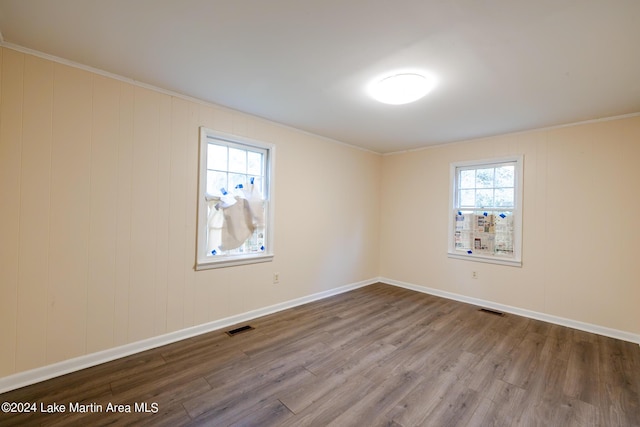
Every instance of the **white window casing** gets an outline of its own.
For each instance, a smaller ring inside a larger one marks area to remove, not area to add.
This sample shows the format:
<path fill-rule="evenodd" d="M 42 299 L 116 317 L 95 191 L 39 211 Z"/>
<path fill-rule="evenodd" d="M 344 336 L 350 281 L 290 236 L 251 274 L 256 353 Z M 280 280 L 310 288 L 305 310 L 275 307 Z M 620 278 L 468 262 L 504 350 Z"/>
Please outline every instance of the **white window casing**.
<path fill-rule="evenodd" d="M 200 132 L 198 203 L 197 255 L 195 269 L 200 270 L 271 261 L 274 257 L 273 244 L 274 207 L 273 202 L 273 171 L 275 159 L 275 149 L 274 145 L 201 127 Z"/>

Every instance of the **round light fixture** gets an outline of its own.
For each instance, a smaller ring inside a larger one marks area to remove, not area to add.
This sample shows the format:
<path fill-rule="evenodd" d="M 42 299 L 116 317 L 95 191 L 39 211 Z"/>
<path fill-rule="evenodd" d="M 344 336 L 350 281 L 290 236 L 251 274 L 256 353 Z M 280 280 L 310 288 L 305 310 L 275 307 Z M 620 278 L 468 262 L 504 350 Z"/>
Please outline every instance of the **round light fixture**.
<path fill-rule="evenodd" d="M 423 97 L 432 90 L 435 85 L 435 78 L 421 74 L 410 72 L 405 73 L 399 73 L 387 76 L 372 83 L 369 88 L 369 92 L 372 97 L 380 102 L 388 104 L 397 105 L 414 102 Z"/>

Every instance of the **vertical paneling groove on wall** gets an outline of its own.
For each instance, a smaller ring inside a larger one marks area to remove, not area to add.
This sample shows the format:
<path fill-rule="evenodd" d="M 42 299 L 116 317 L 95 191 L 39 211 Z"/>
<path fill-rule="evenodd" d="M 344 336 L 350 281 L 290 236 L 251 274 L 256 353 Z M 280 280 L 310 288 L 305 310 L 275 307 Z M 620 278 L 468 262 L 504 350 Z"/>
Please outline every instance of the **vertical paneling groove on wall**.
<path fill-rule="evenodd" d="M 134 89 L 131 85 L 119 83 L 119 117 L 118 138 L 115 142 L 117 149 L 116 181 L 117 185 L 116 210 L 116 233 L 115 266 L 114 317 L 114 346 L 123 345 L 129 342 L 128 334 L 129 314 L 129 299 L 131 272 L 132 204 L 133 158 L 133 129 Z"/>
<path fill-rule="evenodd" d="M 617 213 L 612 213 L 613 219 L 620 215 L 624 215 L 636 219 L 627 220 L 626 224 L 634 224 L 630 227 L 620 223 L 622 239 L 622 247 L 635 249 L 624 251 L 621 255 L 620 264 L 631 270 L 629 274 L 635 280 L 636 286 L 632 286 L 633 292 L 628 298 L 632 307 L 632 312 L 635 316 L 634 320 L 640 334 L 640 287 L 637 280 L 640 276 L 640 264 L 638 260 L 638 242 L 640 242 L 640 226 L 637 220 L 637 214 L 640 210 L 640 202 L 639 191 L 627 193 Z M 640 177 L 638 170 L 638 159 L 640 159 L 640 126 L 634 126 L 628 121 L 622 131 L 624 140 L 634 142 L 624 146 L 622 152 L 622 162 L 620 166 L 621 178 L 621 183 L 631 183 L 636 182 L 636 190 Z M 625 313 L 616 312 L 618 316 L 624 317 Z"/>
<path fill-rule="evenodd" d="M 92 119 L 92 75 L 85 71 L 58 64 L 54 64 L 54 77 L 51 192 L 51 219 L 49 300 L 47 330 L 47 362 L 52 363 L 84 354 L 86 350 L 86 328 L 90 201 L 91 127 Z"/>
<path fill-rule="evenodd" d="M 131 283 L 130 281 L 129 308 L 130 318 L 136 318 L 136 322 L 129 322 L 129 341 L 136 341 L 151 336 L 154 330 L 155 289 L 154 284 L 156 264 L 156 246 L 159 230 L 157 229 L 158 167 L 159 111 L 158 99 L 160 95 L 143 88 L 135 87 L 134 123 L 133 169 L 136 178 L 133 182 L 132 190 Z"/>
<path fill-rule="evenodd" d="M 533 212 L 532 218 L 523 217 L 523 221 L 535 220 L 538 227 L 537 231 L 531 227 L 522 230 L 527 239 L 532 239 L 529 247 L 534 249 L 528 251 L 527 257 L 533 258 L 532 271 L 533 283 L 549 283 L 547 263 L 550 262 L 544 254 L 544 249 L 549 243 L 547 232 L 546 208 L 548 176 L 547 134 L 543 132 L 535 133 L 533 156 L 528 156 L 529 166 L 525 166 L 525 181 L 532 184 L 531 197 L 524 197 L 524 204 L 531 203 L 533 208 L 528 210 Z M 543 306 L 548 307 L 548 295 L 545 287 L 541 288 Z"/>
<path fill-rule="evenodd" d="M 16 367 L 16 332 L 19 256 L 20 196 L 21 134 L 22 121 L 24 56 L 14 51 L 2 50 L 0 97 L 0 171 L 0 224 L 0 326 L 0 343 L 0 375 L 6 375 L 14 372 Z"/>
<path fill-rule="evenodd" d="M 171 107 L 171 143 L 169 149 L 170 162 L 169 183 L 166 193 L 171 201 L 168 212 L 168 259 L 177 261 L 184 259 L 186 248 L 186 237 L 184 233 L 187 215 L 185 209 L 187 198 L 184 190 L 186 186 L 187 178 L 186 148 L 189 135 L 189 130 L 186 125 L 188 122 L 189 104 L 185 101 L 173 97 Z M 167 289 L 166 326 L 168 332 L 179 330 L 184 327 L 184 314 L 183 316 L 185 273 L 186 269 L 182 262 L 172 262 L 168 264 L 167 279 Z"/>
<path fill-rule="evenodd" d="M 96 75 L 93 81 L 92 145 L 90 171 L 91 193 L 89 243 L 89 273 L 87 303 L 87 352 L 94 352 L 114 346 L 114 327 L 116 272 L 118 164 L 119 104 L 119 82 Z"/>
<path fill-rule="evenodd" d="M 49 265 L 49 224 L 51 198 L 50 194 L 52 123 L 51 109 L 53 101 L 53 66 L 50 62 L 27 55 L 25 59 L 23 100 L 24 104 L 22 135 L 22 151 L 20 215 L 19 274 L 17 326 L 16 370 L 27 370 L 44 364 L 46 336 L 43 327 L 47 322 L 47 304 Z"/>
<path fill-rule="evenodd" d="M 190 102 L 186 128 L 185 140 L 186 164 L 186 183 L 185 187 L 186 193 L 186 198 L 184 206 L 183 206 L 186 218 L 185 228 L 186 240 L 184 256 L 181 264 L 184 269 L 185 279 L 184 288 L 183 327 L 195 326 L 195 286 L 196 276 L 193 272 L 195 259 L 196 237 L 196 217 L 198 174 L 198 127 L 207 122 L 201 122 L 199 116 L 199 106 Z"/>
<path fill-rule="evenodd" d="M 170 157 L 171 133 L 171 97 L 162 94 L 159 100 L 157 150 L 158 154 L 157 179 L 157 195 L 155 200 L 154 217 L 156 223 L 157 237 L 155 246 L 156 256 L 154 329 L 153 335 L 159 335 L 167 332 L 167 293 L 168 281 L 169 223 L 169 211 L 173 201 L 170 196 L 171 161 Z"/>

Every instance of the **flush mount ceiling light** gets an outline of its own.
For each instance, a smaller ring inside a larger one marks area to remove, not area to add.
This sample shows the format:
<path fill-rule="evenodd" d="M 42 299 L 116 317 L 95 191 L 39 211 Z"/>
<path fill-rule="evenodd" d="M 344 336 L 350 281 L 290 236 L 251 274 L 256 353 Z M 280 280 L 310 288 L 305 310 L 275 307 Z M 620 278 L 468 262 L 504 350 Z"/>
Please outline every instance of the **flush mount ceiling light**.
<path fill-rule="evenodd" d="M 413 72 L 407 72 L 405 73 L 397 73 L 392 75 L 388 75 L 380 79 L 375 80 L 369 87 L 369 92 L 372 97 L 378 101 L 383 103 L 395 105 L 405 104 L 413 102 L 423 97 L 432 90 L 435 85 L 435 79 L 431 76 L 420 74 Z"/>

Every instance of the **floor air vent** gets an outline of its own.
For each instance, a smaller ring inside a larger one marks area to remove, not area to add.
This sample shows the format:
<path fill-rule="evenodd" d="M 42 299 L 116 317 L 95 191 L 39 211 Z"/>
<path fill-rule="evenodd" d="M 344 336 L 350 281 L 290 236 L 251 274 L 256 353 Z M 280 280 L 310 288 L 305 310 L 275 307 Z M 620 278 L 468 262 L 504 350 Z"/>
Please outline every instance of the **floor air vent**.
<path fill-rule="evenodd" d="M 227 335 L 232 336 L 254 329 L 253 327 L 249 325 L 247 325 L 231 330 L 225 332 Z"/>
<path fill-rule="evenodd" d="M 490 309 L 484 308 L 482 308 L 478 310 L 485 313 L 496 315 L 499 316 L 503 316 L 506 315 L 502 312 Z"/>

